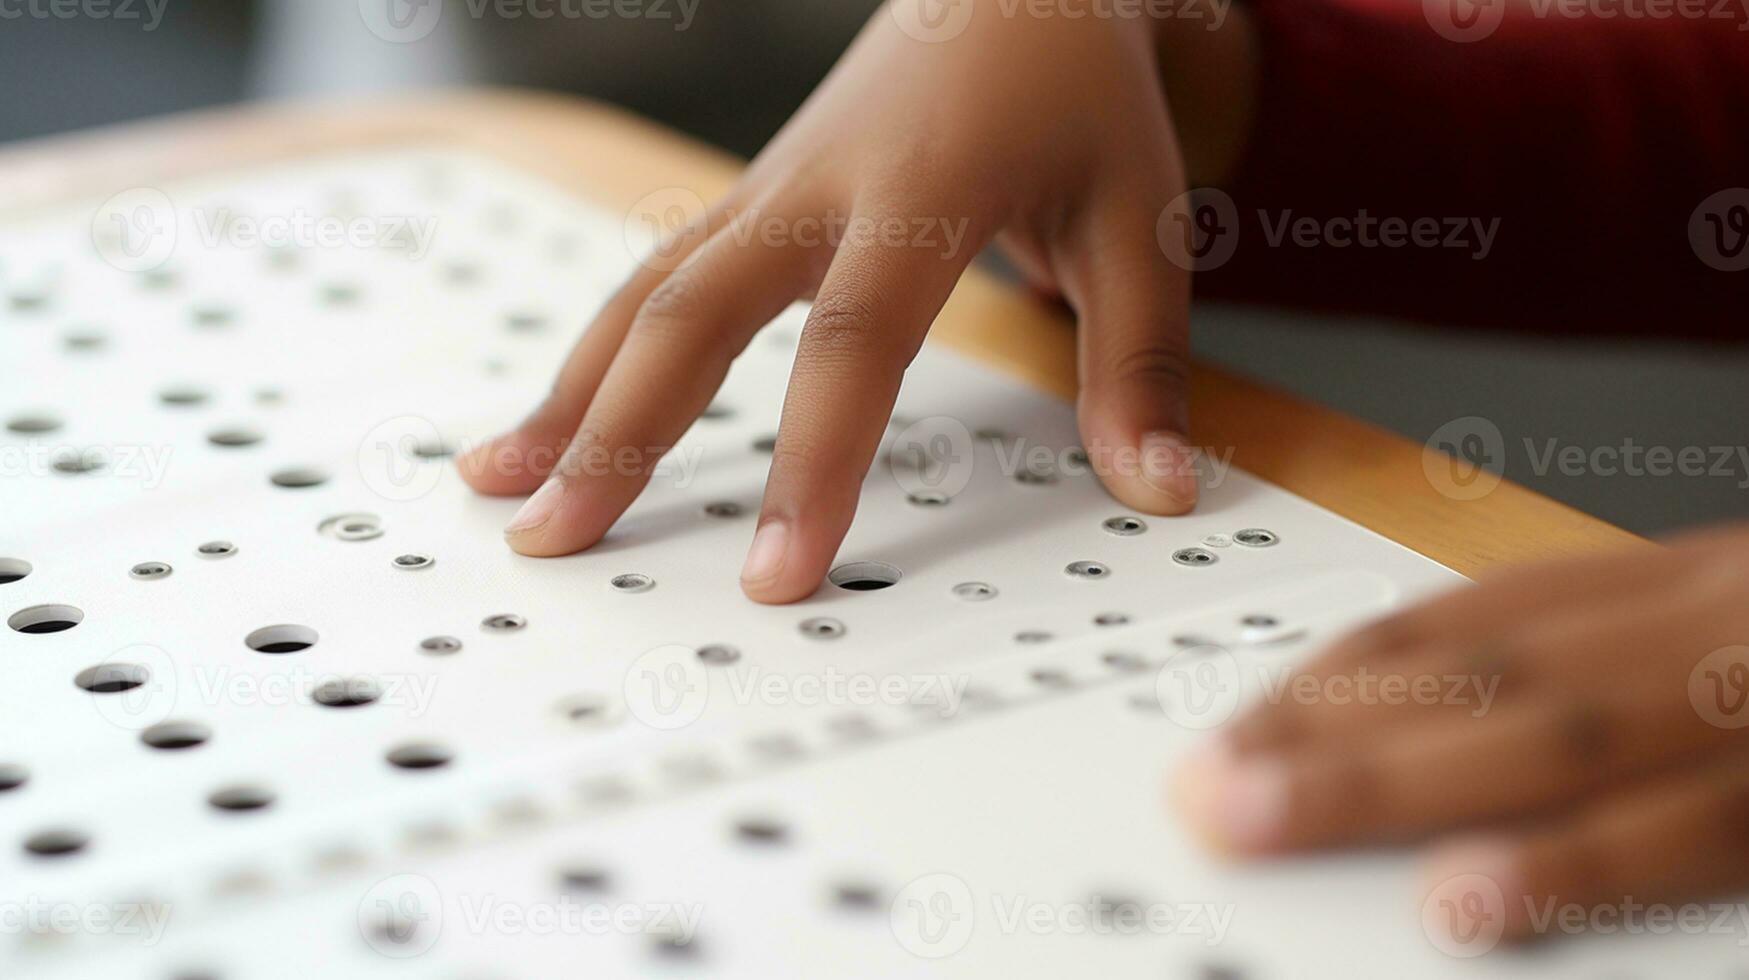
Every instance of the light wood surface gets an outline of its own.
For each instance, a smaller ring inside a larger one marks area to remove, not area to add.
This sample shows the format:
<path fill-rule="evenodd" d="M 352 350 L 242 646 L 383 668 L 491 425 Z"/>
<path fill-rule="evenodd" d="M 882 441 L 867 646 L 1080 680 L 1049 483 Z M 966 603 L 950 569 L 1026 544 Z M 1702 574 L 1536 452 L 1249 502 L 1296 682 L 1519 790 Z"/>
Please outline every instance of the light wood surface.
<path fill-rule="evenodd" d="M 117 191 L 213 170 L 249 166 L 323 150 L 416 142 L 466 145 L 546 176 L 605 207 L 623 212 L 652 191 L 683 186 L 709 201 L 728 188 L 741 168 L 741 161 L 625 113 L 572 98 L 516 91 L 465 91 L 367 103 L 277 106 L 208 112 L 7 147 L 0 151 L 0 218 L 80 197 L 100 200 Z M 1235 464 L 1468 575 L 1493 566 L 1644 544 L 1642 539 L 1507 481 L 1476 501 L 1443 496 L 1424 473 L 1424 456 L 1443 467 L 1450 462 L 1412 440 L 1200 363 L 1193 379 L 1193 440 L 1220 453 L 1232 449 Z M 1067 399 L 1075 395 L 1073 324 L 977 269 L 964 279 L 932 332 L 932 342 L 945 343 Z"/>

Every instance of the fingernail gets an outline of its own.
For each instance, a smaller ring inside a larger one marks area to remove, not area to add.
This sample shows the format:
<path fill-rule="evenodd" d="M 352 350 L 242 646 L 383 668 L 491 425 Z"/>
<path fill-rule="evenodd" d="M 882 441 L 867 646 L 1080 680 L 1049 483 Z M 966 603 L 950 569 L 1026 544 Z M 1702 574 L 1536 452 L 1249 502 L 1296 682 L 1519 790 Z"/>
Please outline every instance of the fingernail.
<path fill-rule="evenodd" d="M 1176 433 L 1168 431 L 1147 432 L 1140 441 L 1141 477 L 1147 485 L 1181 505 L 1194 505 L 1199 491 L 1195 469 L 1195 453 L 1185 438 Z"/>
<path fill-rule="evenodd" d="M 783 568 L 789 537 L 787 525 L 781 521 L 769 521 L 759 527 L 748 554 L 741 576 L 743 582 L 763 582 L 776 578 Z"/>
<path fill-rule="evenodd" d="M 1525 878 L 1514 842 L 1501 837 L 1478 837 L 1451 842 L 1437 850 L 1426 866 L 1426 911 L 1439 911 L 1438 922 L 1423 922 L 1431 929 L 1443 926 L 1453 940 L 1463 945 L 1497 941 L 1503 932 L 1519 932 L 1516 916 L 1509 914 L 1516 900 L 1526 894 Z"/>
<path fill-rule="evenodd" d="M 522 506 L 504 531 L 506 536 L 516 536 L 536 529 L 547 523 L 556 511 L 563 497 L 563 486 L 558 480 L 547 480 Z"/>
<path fill-rule="evenodd" d="M 1197 832 L 1221 848 L 1245 852 L 1265 850 L 1277 844 L 1284 835 L 1290 799 L 1288 771 L 1282 763 L 1269 759 L 1238 761 L 1226 742 L 1214 742 L 1197 749 L 1180 770 L 1179 802 Z"/>

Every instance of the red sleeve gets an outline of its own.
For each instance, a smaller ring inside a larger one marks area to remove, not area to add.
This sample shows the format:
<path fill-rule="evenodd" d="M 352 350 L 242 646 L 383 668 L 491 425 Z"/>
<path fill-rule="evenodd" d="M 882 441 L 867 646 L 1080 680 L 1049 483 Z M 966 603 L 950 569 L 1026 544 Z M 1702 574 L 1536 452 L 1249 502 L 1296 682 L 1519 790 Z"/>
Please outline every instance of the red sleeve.
<path fill-rule="evenodd" d="M 1749 341 L 1749 116 L 1749 2 L 1735 0 L 1452 0 L 1461 20 L 1441 20 L 1441 0 L 1251 0 L 1261 39 L 1263 75 L 1253 136 L 1228 190 L 1240 231 L 1230 259 L 1197 277 L 1198 294 L 1280 305 L 1559 333 L 1652 333 Z M 1392 217 L 1390 242 L 1438 226 L 1439 246 L 1385 242 Z M 1662 18 L 1599 11 L 1689 11 Z M 1373 245 L 1360 241 L 1370 219 Z"/>

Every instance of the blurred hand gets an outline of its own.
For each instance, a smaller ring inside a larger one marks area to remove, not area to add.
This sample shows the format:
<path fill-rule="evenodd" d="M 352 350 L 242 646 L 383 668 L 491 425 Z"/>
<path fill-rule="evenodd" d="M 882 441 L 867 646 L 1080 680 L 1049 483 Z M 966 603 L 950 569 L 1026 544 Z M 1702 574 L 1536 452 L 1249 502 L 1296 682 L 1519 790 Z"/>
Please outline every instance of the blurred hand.
<path fill-rule="evenodd" d="M 1364 843 L 1416 841 L 1472 831 L 1434 850 L 1428 869 L 1434 896 L 1448 890 L 1456 932 L 1488 924 L 1461 919 L 1493 915 L 1509 938 L 1529 938 L 1572 927 L 1547 912 L 1564 907 L 1618 909 L 1651 902 L 1681 902 L 1749 885 L 1749 645 L 1749 524 L 1684 539 L 1667 550 L 1651 548 L 1517 570 L 1374 625 L 1338 643 L 1308 667 L 1297 691 L 1341 693 L 1343 697 L 1287 697 L 1249 713 L 1178 773 L 1178 799 L 1192 823 L 1219 848 L 1247 856 Z M 1347 696 L 1367 674 L 1375 692 L 1389 683 L 1427 695 L 1394 703 Z M 1495 887 L 1502 902 L 1465 900 Z"/>
<path fill-rule="evenodd" d="M 563 555 L 594 545 L 645 487 L 655 461 L 698 417 L 755 331 L 799 297 L 816 298 L 800 338 L 759 522 L 741 579 L 746 595 L 763 602 L 789 602 L 811 595 L 823 578 L 853 518 L 863 480 L 885 430 L 904 371 L 964 269 L 983 245 L 997 238 L 1033 285 L 1061 294 L 1081 316 L 1079 426 L 1090 457 L 1110 491 L 1132 509 L 1153 514 L 1185 513 L 1197 499 L 1185 407 L 1188 273 L 1168 261 L 1156 241 L 1156 219 L 1186 185 L 1162 86 L 1153 21 L 1134 18 L 1005 16 L 999 4 L 978 2 L 963 33 L 926 41 L 929 8 L 882 9 L 820 88 L 708 215 L 664 247 L 607 302 L 566 361 L 549 396 L 519 427 L 462 459 L 462 474 L 481 493 L 532 496 L 505 532 L 512 548 L 527 555 Z M 588 465 L 590 460 L 626 459 L 622 450 L 644 459 L 634 467 Z M 820 241 L 821 228 L 844 228 L 842 240 Z M 895 0 L 943 10 L 938 0 Z"/>

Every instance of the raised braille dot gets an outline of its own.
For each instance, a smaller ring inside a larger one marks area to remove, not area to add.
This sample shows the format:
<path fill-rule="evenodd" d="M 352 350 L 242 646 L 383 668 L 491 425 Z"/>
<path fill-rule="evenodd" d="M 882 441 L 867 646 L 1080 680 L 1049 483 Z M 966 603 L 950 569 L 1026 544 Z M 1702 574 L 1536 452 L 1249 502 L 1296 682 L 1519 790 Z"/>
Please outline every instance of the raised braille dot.
<path fill-rule="evenodd" d="M 83 475 L 96 472 L 104 467 L 106 460 L 105 456 L 101 451 L 94 449 L 86 449 L 64 452 L 57 456 L 51 464 L 54 471 L 64 475 Z"/>
<path fill-rule="evenodd" d="M 772 818 L 762 817 L 748 817 L 736 822 L 735 831 L 738 838 L 744 842 L 761 845 L 775 845 L 787 843 L 789 836 L 789 828 L 782 822 Z"/>
<path fill-rule="evenodd" d="M 277 471 L 270 476 L 271 483 L 276 486 L 288 489 L 305 489 L 319 486 L 327 482 L 329 478 L 327 473 L 319 469 L 308 467 L 297 467 Z"/>
<path fill-rule="evenodd" d="M 1233 533 L 1233 540 L 1240 545 L 1257 548 L 1273 546 L 1279 542 L 1279 537 L 1273 532 L 1266 529 L 1256 528 L 1248 528 Z"/>
<path fill-rule="evenodd" d="M 1102 563 L 1088 560 L 1074 561 L 1065 567 L 1065 573 L 1072 577 L 1087 579 L 1099 579 L 1109 577 L 1110 573 L 1110 568 Z"/>
<path fill-rule="evenodd" d="M 1190 567 L 1195 567 L 1212 565 L 1218 561 L 1218 557 L 1211 552 L 1200 548 L 1191 548 L 1175 551 L 1172 556 L 1173 562 Z"/>
<path fill-rule="evenodd" d="M 405 570 L 419 570 L 429 568 L 435 564 L 435 559 L 430 555 L 414 553 L 409 553 L 396 556 L 391 563 L 397 568 Z"/>
<path fill-rule="evenodd" d="M 1124 672 L 1137 672 L 1147 669 L 1148 663 L 1146 659 L 1140 655 L 1129 651 L 1109 651 L 1101 655 L 1101 661 L 1112 669 Z"/>
<path fill-rule="evenodd" d="M 0 585 L 9 584 L 22 580 L 31 574 L 33 567 L 30 563 L 21 559 L 9 558 L 0 558 Z"/>
<path fill-rule="evenodd" d="M 485 618 L 482 622 L 482 627 L 488 631 L 499 632 L 508 632 L 526 628 L 527 620 L 518 614 L 495 614 Z"/>
<path fill-rule="evenodd" d="M 955 596 L 963 600 L 976 602 L 990 600 L 997 596 L 998 590 L 993 586 L 983 582 L 963 582 L 954 586 L 952 591 Z"/>
<path fill-rule="evenodd" d="M 216 540 L 200 544 L 196 550 L 199 555 L 206 558 L 223 558 L 236 554 L 238 547 L 229 541 Z"/>
<path fill-rule="evenodd" d="M 159 395 L 160 401 L 167 406 L 178 407 L 191 407 L 204 404 L 209 400 L 210 396 L 205 390 L 191 386 L 178 386 L 162 390 Z"/>
<path fill-rule="evenodd" d="M 207 435 L 208 440 L 212 445 L 223 448 L 243 448 L 259 444 L 265 438 L 259 431 L 244 427 L 233 427 L 215 430 Z"/>
<path fill-rule="evenodd" d="M 6 792 L 22 788 L 29 780 L 29 772 L 25 767 L 15 764 L 6 763 L 0 765 L 0 792 Z"/>
<path fill-rule="evenodd" d="M 429 655 L 449 655 L 459 652 L 463 647 L 462 641 L 456 637 L 443 635 L 426 638 L 420 642 L 419 647 L 422 652 Z"/>
<path fill-rule="evenodd" d="M 1098 613 L 1093 620 L 1095 625 L 1101 627 L 1114 627 L 1128 624 L 1131 620 L 1127 614 L 1115 612 Z"/>
<path fill-rule="evenodd" d="M 723 519 L 738 517 L 744 513 L 744 508 L 738 503 L 730 501 L 721 501 L 708 504 L 704 507 L 704 512 L 709 516 Z"/>
<path fill-rule="evenodd" d="M 219 789 L 209 795 L 208 802 L 213 808 L 230 812 L 245 812 L 263 810 L 272 805 L 276 796 L 269 790 L 263 787 L 252 785 L 238 785 Z"/>
<path fill-rule="evenodd" d="M 137 563 L 130 570 L 131 577 L 140 580 L 152 580 L 159 579 L 169 576 L 172 572 L 172 567 L 167 563 L 155 561 Z"/>
<path fill-rule="evenodd" d="M 382 689 L 375 681 L 368 678 L 343 678 L 327 681 L 317 687 L 312 696 L 316 704 L 334 708 L 354 708 L 372 704 L 382 697 Z"/>
<path fill-rule="evenodd" d="M 841 621 L 827 617 L 813 617 L 802 621 L 799 625 L 799 629 L 804 635 L 818 639 L 834 639 L 844 636 L 847 630 L 845 626 Z"/>
<path fill-rule="evenodd" d="M 1101 526 L 1109 533 L 1120 536 L 1132 536 L 1144 533 L 1147 529 L 1147 524 L 1142 519 L 1131 516 L 1116 516 L 1105 520 Z"/>
<path fill-rule="evenodd" d="M 72 855 L 85 849 L 90 843 L 90 837 L 81 831 L 70 829 L 50 829 L 33 834 L 25 839 L 24 848 L 28 853 L 41 857 L 63 857 Z"/>
<path fill-rule="evenodd" d="M 35 413 L 16 416 L 8 420 L 6 426 L 9 431 L 18 434 L 31 435 L 51 433 L 62 428 L 63 424 L 58 417 L 44 413 Z"/>
<path fill-rule="evenodd" d="M 654 588 L 656 583 L 650 576 L 640 573 L 625 573 L 614 576 L 609 583 L 614 590 L 626 593 L 639 593 L 648 591 Z"/>
<path fill-rule="evenodd" d="M 200 746 L 210 740 L 213 731 L 207 726 L 198 722 L 184 721 L 167 721 L 150 727 L 141 733 L 141 741 L 148 746 L 163 751 L 180 751 Z"/>
<path fill-rule="evenodd" d="M 453 759 L 452 753 L 440 746 L 428 743 L 410 743 L 392 748 L 386 755 L 386 759 L 394 767 L 409 770 L 424 770 L 438 768 L 448 765 Z"/>
<path fill-rule="evenodd" d="M 736 662 L 740 659 L 742 653 L 736 648 L 726 644 L 710 644 L 700 647 L 696 652 L 698 658 L 705 663 L 715 665 L 724 665 Z"/>

